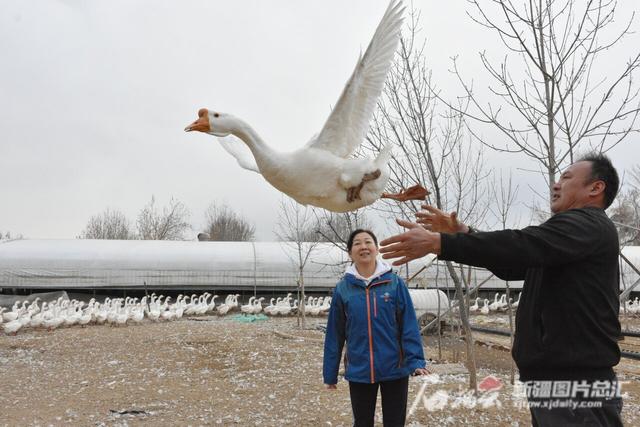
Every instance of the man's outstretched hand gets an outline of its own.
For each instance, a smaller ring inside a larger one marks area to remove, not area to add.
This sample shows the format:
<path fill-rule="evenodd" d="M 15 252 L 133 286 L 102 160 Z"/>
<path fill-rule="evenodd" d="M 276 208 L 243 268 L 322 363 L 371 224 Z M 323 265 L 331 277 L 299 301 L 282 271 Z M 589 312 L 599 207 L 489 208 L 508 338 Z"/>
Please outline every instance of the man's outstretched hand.
<path fill-rule="evenodd" d="M 458 221 L 456 212 L 452 212 L 451 214 L 447 214 L 439 209 L 425 204 L 421 206 L 423 210 L 416 213 L 417 223 L 421 224 L 426 229 L 434 232 L 451 234 L 461 232 L 468 232 L 468 227 Z"/>
<path fill-rule="evenodd" d="M 431 253 L 436 254 L 440 254 L 440 234 L 428 231 L 419 224 L 403 220 L 397 219 L 396 221 L 399 225 L 408 229 L 406 232 L 386 239 L 381 242 L 380 252 L 383 258 L 388 259 L 401 258 L 393 262 L 393 266 L 398 266 Z"/>

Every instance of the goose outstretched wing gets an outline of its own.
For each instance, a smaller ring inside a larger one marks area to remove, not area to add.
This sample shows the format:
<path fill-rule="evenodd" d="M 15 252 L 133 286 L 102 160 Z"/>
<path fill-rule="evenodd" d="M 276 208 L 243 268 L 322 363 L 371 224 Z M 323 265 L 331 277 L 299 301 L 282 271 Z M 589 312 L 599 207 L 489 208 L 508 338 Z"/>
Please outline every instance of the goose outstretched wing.
<path fill-rule="evenodd" d="M 404 8 L 401 0 L 392 0 L 389 5 L 366 51 L 360 58 L 336 105 L 318 136 L 307 145 L 310 147 L 327 150 L 340 157 L 347 158 L 357 149 L 366 135 L 373 112 L 384 85 L 386 77 L 399 42 L 399 36 Z"/>

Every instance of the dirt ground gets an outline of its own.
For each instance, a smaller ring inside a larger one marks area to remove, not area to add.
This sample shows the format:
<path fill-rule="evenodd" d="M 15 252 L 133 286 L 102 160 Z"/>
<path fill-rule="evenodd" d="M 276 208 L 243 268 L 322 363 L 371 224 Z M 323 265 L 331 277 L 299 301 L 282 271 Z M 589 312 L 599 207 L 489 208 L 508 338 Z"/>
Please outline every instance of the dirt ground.
<path fill-rule="evenodd" d="M 74 327 L 52 331 L 28 330 L 15 336 L 0 336 L 0 426 L 136 426 L 140 425 L 169 426 L 184 425 L 351 426 L 351 412 L 347 385 L 342 379 L 336 391 L 324 390 L 321 374 L 323 333 L 315 327 L 325 324 L 326 319 L 309 319 L 308 330 L 298 331 L 295 318 L 278 318 L 250 323 L 242 323 L 229 317 L 188 319 L 165 323 L 146 323 L 118 328 L 106 326 Z M 530 426 L 529 410 L 517 404 L 522 402 L 509 384 L 510 355 L 505 351 L 481 345 L 475 347 L 479 363 L 479 380 L 492 373 L 506 384 L 495 394 L 481 394 L 479 400 L 466 393 L 468 376 L 456 368 L 465 344 L 454 338 L 444 339 L 439 351 L 435 337 L 427 337 L 427 357 L 435 359 L 441 368 L 436 375 L 429 376 L 425 395 L 432 404 L 428 411 L 421 402 L 407 425 Z M 619 370 L 620 379 L 626 381 L 622 389 L 626 394 L 623 415 L 627 426 L 640 425 L 640 387 L 636 374 Z M 424 381 L 423 376 L 410 379 L 409 406 Z M 441 410 L 433 403 L 444 396 L 448 400 Z"/>

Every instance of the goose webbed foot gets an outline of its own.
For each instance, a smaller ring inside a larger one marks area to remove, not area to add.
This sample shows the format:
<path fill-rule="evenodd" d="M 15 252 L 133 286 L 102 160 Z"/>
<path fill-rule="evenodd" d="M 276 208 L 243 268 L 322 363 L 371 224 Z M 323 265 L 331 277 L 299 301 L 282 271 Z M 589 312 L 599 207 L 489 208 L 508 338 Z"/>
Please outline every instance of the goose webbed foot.
<path fill-rule="evenodd" d="M 361 198 L 359 194 L 363 186 L 363 183 L 361 183 L 357 186 L 351 187 L 347 190 L 347 197 L 346 199 L 348 203 L 350 203 Z"/>
<path fill-rule="evenodd" d="M 398 193 L 390 194 L 392 193 L 383 193 L 380 198 L 387 198 L 396 200 L 400 201 L 417 200 L 423 200 L 431 193 L 419 184 L 408 188 Z"/>
<path fill-rule="evenodd" d="M 370 173 L 364 174 L 362 179 L 360 183 L 356 186 L 351 187 L 347 189 L 347 196 L 346 200 L 350 203 L 356 200 L 361 200 L 360 192 L 366 182 L 374 180 L 380 177 L 381 173 L 380 169 L 376 169 L 376 170 Z"/>

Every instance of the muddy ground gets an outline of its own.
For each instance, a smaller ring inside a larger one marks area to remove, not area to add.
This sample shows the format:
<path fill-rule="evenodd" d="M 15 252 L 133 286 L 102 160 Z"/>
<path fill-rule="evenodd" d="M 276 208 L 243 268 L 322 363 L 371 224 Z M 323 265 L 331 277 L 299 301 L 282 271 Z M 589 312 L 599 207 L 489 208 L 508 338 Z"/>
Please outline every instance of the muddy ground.
<path fill-rule="evenodd" d="M 342 379 L 336 392 L 323 388 L 321 373 L 323 332 L 318 329 L 327 319 L 309 319 L 307 331 L 297 330 L 295 318 L 279 318 L 245 324 L 228 316 L 187 319 L 165 323 L 146 323 L 118 328 L 107 326 L 72 327 L 53 331 L 27 330 L 15 336 L 0 336 L 0 425 L 13 426 L 136 426 L 140 425 L 169 426 L 184 425 L 351 426 L 351 413 L 347 385 Z M 498 347 L 475 346 L 479 364 L 479 379 L 491 374 L 501 379 L 506 385 L 493 395 L 481 394 L 479 400 L 466 393 L 468 378 L 457 363 L 464 357 L 465 343 L 454 337 L 444 338 L 439 351 L 435 337 L 426 337 L 426 352 L 442 369 L 429 378 L 426 393 L 431 410 L 427 410 L 422 402 L 408 421 L 408 425 L 525 426 L 531 424 L 528 409 L 517 405 L 523 401 L 514 394 L 509 382 L 510 355 Z M 636 369 L 618 371 L 626 396 L 623 415 L 627 425 L 640 425 L 640 389 Z M 409 405 L 417 393 L 424 379 L 417 377 L 410 380 Z M 448 399 L 441 410 L 435 402 L 444 396 Z M 640 362 L 633 362 L 630 366 L 637 368 Z"/>

